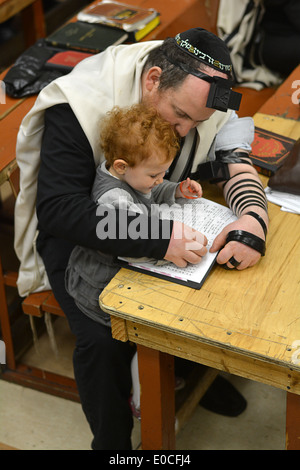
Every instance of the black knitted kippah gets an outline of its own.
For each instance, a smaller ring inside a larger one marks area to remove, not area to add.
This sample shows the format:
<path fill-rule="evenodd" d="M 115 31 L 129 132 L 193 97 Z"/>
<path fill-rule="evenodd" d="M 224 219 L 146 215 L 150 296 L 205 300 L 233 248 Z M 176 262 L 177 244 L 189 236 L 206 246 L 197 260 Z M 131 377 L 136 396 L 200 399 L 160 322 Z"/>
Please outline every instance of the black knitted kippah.
<path fill-rule="evenodd" d="M 184 52 L 215 69 L 230 75 L 232 71 L 232 64 L 229 51 L 223 40 L 222 40 L 214 34 L 202 28 L 194 28 L 178 34 L 173 38 L 177 46 Z"/>

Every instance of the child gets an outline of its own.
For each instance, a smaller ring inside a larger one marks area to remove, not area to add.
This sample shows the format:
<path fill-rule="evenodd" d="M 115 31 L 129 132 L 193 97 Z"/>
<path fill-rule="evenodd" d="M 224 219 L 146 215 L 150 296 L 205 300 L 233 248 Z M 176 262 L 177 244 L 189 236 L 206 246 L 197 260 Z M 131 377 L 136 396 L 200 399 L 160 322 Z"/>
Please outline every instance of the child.
<path fill-rule="evenodd" d="M 142 104 L 138 104 L 126 109 L 114 108 L 102 122 L 100 137 L 100 144 L 105 157 L 105 162 L 98 166 L 92 192 L 92 198 L 101 206 L 108 204 L 131 212 L 137 213 L 150 211 L 154 204 L 167 203 L 171 205 L 175 203 L 175 198 L 184 197 L 202 197 L 202 188 L 198 182 L 188 179 L 178 184 L 162 179 L 179 149 L 179 137 L 170 124 L 161 118 L 155 109 L 147 108 Z M 119 268 L 117 261 L 113 256 L 76 245 L 72 251 L 66 272 L 66 289 L 73 298 L 81 311 L 94 320 L 110 327 L 110 316 L 100 309 L 99 300 L 100 293 L 117 272 Z M 137 375 L 136 356 L 132 363 L 133 386 Z M 140 407 L 135 401 L 135 408 Z M 106 235 L 97 232 L 98 236 Z"/>

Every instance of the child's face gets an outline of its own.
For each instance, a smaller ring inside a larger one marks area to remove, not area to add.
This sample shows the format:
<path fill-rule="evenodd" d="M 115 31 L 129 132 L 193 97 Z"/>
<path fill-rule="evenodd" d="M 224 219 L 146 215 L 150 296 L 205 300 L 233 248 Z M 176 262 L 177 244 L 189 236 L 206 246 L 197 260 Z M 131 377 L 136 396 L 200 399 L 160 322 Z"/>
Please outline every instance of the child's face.
<path fill-rule="evenodd" d="M 123 180 L 127 182 L 132 188 L 144 194 L 148 194 L 156 185 L 161 184 L 166 171 L 169 167 L 172 161 L 172 160 L 165 163 L 161 163 L 161 159 L 156 155 L 151 156 L 146 160 L 145 160 L 133 167 L 127 166 L 125 173 L 123 176 Z"/>

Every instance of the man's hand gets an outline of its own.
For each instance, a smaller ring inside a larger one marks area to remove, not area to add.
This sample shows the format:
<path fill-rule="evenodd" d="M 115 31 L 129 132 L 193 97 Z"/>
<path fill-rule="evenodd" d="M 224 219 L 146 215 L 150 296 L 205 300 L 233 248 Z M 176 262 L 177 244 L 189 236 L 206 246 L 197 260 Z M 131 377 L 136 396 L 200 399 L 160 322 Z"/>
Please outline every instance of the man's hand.
<path fill-rule="evenodd" d="M 249 232 L 264 240 L 265 238 L 263 230 L 260 224 L 252 217 L 245 215 L 243 215 L 240 219 L 226 226 L 215 239 L 211 248 L 210 247 L 210 252 L 216 252 L 221 250 L 217 257 L 217 262 L 220 264 L 226 264 L 230 268 L 235 268 L 229 261 L 232 256 L 235 260 L 240 263 L 236 268 L 238 271 L 254 265 L 258 262 L 261 257 L 260 253 L 254 249 L 239 242 L 235 241 L 231 241 L 225 245 L 228 233 L 233 230 L 241 230 Z"/>
<path fill-rule="evenodd" d="M 173 229 L 168 249 L 164 258 L 165 259 L 172 262 L 179 267 L 186 267 L 188 263 L 194 264 L 198 264 L 207 252 L 207 240 L 205 236 L 199 232 L 178 221 L 174 221 L 173 225 Z"/>

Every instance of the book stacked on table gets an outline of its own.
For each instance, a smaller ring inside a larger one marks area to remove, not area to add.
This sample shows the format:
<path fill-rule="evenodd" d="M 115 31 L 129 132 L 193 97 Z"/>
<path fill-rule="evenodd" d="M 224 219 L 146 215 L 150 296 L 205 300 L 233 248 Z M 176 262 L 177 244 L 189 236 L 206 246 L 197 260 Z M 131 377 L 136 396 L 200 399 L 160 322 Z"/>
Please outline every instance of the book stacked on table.
<path fill-rule="evenodd" d="M 60 49 L 67 49 L 90 53 L 98 53 L 104 51 L 108 46 L 121 44 L 128 39 L 128 34 L 122 30 L 98 24 L 92 24 L 76 21 L 65 25 L 46 38 L 46 43 L 51 46 Z"/>
<path fill-rule="evenodd" d="M 160 14 L 153 8 L 148 9 L 108 0 L 103 0 L 103 1 L 95 3 L 84 9 L 77 15 L 77 19 L 88 23 L 105 25 L 122 30 L 128 34 L 129 41 L 139 41 L 160 24 Z"/>
<path fill-rule="evenodd" d="M 254 140 L 251 145 L 252 146 L 252 150 L 249 156 L 258 172 L 264 175 L 269 176 L 273 175 L 283 164 L 294 144 L 296 140 L 258 127 L 255 127 L 255 133 Z"/>

